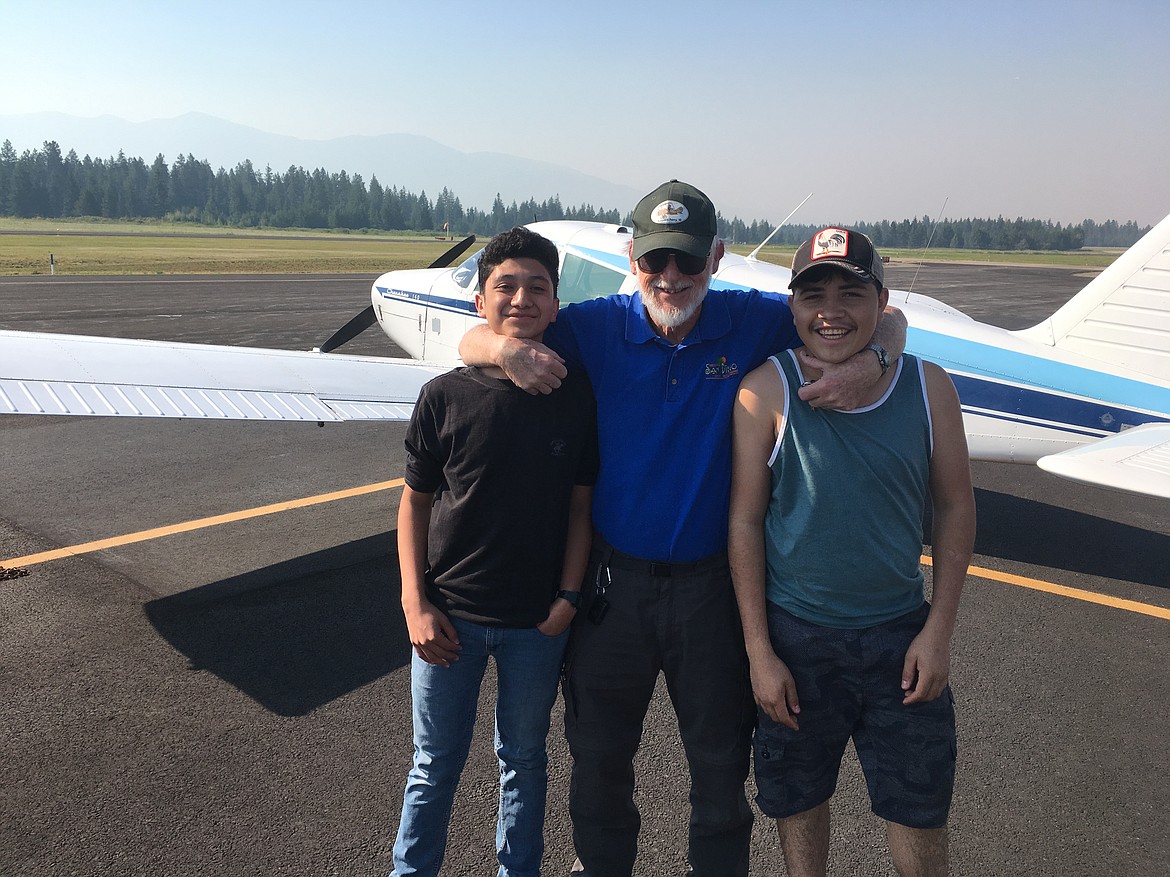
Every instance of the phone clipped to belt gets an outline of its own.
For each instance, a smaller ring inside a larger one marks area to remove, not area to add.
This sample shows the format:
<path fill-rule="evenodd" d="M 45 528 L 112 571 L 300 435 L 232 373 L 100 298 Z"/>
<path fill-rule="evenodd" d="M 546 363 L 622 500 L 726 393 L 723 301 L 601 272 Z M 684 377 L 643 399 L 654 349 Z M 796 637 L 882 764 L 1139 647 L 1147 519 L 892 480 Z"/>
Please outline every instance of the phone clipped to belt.
<path fill-rule="evenodd" d="M 595 625 L 601 624 L 609 608 L 609 604 L 604 594 L 612 581 L 608 563 L 602 563 L 598 565 L 593 594 L 587 616 L 590 622 Z"/>

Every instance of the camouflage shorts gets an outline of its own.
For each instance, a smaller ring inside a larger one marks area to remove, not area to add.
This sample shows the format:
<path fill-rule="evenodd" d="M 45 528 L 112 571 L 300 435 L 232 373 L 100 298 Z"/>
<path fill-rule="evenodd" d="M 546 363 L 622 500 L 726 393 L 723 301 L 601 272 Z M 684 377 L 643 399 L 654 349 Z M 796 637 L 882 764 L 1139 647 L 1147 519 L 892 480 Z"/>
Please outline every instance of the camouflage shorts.
<path fill-rule="evenodd" d="M 757 802 L 765 816 L 783 818 L 804 812 L 828 800 L 835 790 L 840 764 L 848 739 L 853 739 L 867 783 L 873 812 L 883 819 L 916 828 L 933 828 L 945 825 L 953 791 L 956 755 L 954 704 L 949 686 L 932 702 L 904 706 L 900 680 L 905 653 L 930 612 L 927 604 L 890 622 L 865 629 L 831 628 L 804 622 L 769 601 L 768 620 L 772 645 L 795 677 L 800 706 L 799 732 L 776 723 L 760 711 L 754 744 Z"/>

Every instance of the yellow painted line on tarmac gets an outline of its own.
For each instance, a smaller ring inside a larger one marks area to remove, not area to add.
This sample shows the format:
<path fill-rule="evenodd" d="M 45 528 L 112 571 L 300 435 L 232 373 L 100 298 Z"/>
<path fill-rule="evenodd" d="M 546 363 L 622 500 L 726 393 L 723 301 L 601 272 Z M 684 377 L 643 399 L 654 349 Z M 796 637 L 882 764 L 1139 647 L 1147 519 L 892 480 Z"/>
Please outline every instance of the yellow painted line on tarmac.
<path fill-rule="evenodd" d="M 0 569 L 23 567 L 177 534 L 378 492 L 404 486 L 403 478 L 357 487 L 194 520 L 24 556 L 0 560 Z M 970 565 L 968 575 L 1164 619 L 1170 621 L 1170 609 L 1043 581 Z M 933 565 L 931 557 L 924 555 L 919 559 L 926 565 Z"/>
<path fill-rule="evenodd" d="M 400 478 L 362 486 L 189 521 L 20 557 L 0 560 L 0 568 L 22 567 L 134 543 L 311 506 L 354 497 L 404 486 L 404 479 Z"/>
<path fill-rule="evenodd" d="M 1170 620 L 1170 608 L 1114 597 L 1102 594 L 975 566 L 969 566 L 967 571 L 968 575 L 1075 599 L 1163 619 Z M 923 555 L 920 559 L 925 564 L 933 566 L 931 557 Z"/>

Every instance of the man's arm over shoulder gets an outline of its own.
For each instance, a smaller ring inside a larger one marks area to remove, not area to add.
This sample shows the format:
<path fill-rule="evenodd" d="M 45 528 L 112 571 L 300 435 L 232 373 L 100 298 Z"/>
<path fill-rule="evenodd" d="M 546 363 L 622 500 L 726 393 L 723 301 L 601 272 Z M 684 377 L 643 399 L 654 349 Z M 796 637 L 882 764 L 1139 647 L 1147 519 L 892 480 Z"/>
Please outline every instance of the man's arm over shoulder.
<path fill-rule="evenodd" d="M 465 364 L 476 366 L 498 366 L 520 388 L 531 394 L 547 394 L 560 387 L 561 381 L 567 373 L 563 359 L 548 347 L 540 342 L 527 339 L 512 338 L 497 334 L 484 324 L 471 328 L 462 338 L 459 345 L 459 354 Z"/>
<path fill-rule="evenodd" d="M 949 649 L 956 623 L 961 593 L 974 547 L 976 514 L 965 433 L 958 396 L 947 373 L 935 364 L 923 362 L 933 430 L 933 450 L 930 465 L 930 488 L 933 510 L 932 558 L 933 588 L 930 613 L 924 629 L 914 641 L 905 659 L 902 683 L 907 703 L 932 700 L 940 694 L 949 679 Z"/>
<path fill-rule="evenodd" d="M 774 720 L 796 730 L 799 705 L 793 677 L 772 647 L 768 631 L 765 574 L 764 520 L 771 491 L 771 473 L 768 463 L 776 438 L 779 419 L 783 414 L 787 389 L 783 379 L 772 362 L 768 361 L 747 375 L 740 385 L 733 409 L 732 436 L 732 478 L 728 533 L 728 549 L 731 572 L 748 654 L 753 693 L 757 703 Z"/>
<path fill-rule="evenodd" d="M 860 351 L 840 365 L 825 363 L 812 357 L 805 349 L 800 352 L 801 360 L 823 372 L 820 379 L 800 389 L 798 393 L 800 398 L 816 407 L 849 410 L 858 407 L 866 393 L 885 373 L 875 352 L 867 348 Z M 895 307 L 887 306 L 879 321 L 872 337 L 872 343 L 884 347 L 891 363 L 901 356 L 904 351 L 908 324 L 904 314 Z"/>
<path fill-rule="evenodd" d="M 882 346 L 887 352 L 891 363 L 900 357 L 904 351 L 907 334 L 908 322 L 904 314 L 900 309 L 887 304 L 872 337 L 872 343 Z M 871 350 L 868 354 L 876 359 L 875 355 Z"/>

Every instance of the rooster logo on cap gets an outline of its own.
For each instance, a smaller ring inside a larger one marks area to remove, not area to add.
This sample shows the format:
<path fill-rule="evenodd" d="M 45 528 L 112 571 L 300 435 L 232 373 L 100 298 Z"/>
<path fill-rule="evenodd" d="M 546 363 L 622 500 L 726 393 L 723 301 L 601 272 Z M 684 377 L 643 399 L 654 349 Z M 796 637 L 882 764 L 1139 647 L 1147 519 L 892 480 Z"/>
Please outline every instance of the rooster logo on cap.
<path fill-rule="evenodd" d="M 827 254 L 830 251 L 838 251 L 843 250 L 847 242 L 846 234 L 838 230 L 833 230 L 831 234 L 827 235 L 822 234 L 818 235 L 816 243 L 820 251 L 819 255 Z"/>

